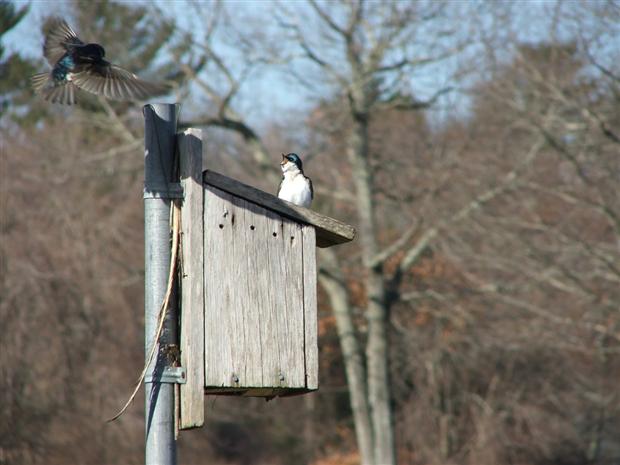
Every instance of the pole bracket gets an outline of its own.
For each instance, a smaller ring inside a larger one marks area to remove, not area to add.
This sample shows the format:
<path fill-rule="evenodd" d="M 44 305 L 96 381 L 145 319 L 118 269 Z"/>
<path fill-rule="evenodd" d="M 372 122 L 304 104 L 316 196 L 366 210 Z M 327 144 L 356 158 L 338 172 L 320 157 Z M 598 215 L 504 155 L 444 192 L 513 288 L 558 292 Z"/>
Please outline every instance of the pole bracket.
<path fill-rule="evenodd" d="M 185 384 L 187 381 L 185 368 L 181 367 L 176 367 L 166 366 L 161 373 L 150 374 L 145 377 L 145 383 L 160 383 L 181 384 Z"/>
<path fill-rule="evenodd" d="M 164 199 L 174 199 L 183 198 L 184 194 L 183 189 L 181 183 L 170 183 L 166 184 L 162 184 L 152 185 L 147 188 L 144 188 L 143 199 L 151 199 L 155 198 Z"/>

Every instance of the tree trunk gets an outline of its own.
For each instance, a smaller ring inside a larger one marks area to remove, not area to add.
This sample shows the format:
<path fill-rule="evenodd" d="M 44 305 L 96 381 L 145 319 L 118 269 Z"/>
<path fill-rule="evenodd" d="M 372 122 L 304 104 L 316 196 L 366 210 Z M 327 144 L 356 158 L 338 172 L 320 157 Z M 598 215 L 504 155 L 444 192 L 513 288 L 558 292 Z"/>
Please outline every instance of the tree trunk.
<path fill-rule="evenodd" d="M 367 395 L 365 370 L 362 356 L 351 315 L 351 310 L 348 300 L 348 296 L 344 281 L 339 269 L 335 255 L 330 249 L 320 249 L 321 262 L 330 265 L 330 273 L 323 273 L 319 274 L 319 280 L 329 297 L 334 314 L 345 367 L 351 407 L 353 415 L 356 437 L 362 465 L 376 465 L 374 460 L 373 437 Z"/>
<path fill-rule="evenodd" d="M 390 400 L 390 390 L 388 366 L 388 355 L 386 321 L 386 310 L 384 304 L 378 300 L 383 296 L 383 288 L 382 277 L 377 275 L 376 270 L 370 270 L 367 287 L 369 303 L 367 313 L 368 325 L 367 360 L 369 400 L 374 436 L 375 465 L 390 465 L 395 463 L 392 416 Z"/>
<path fill-rule="evenodd" d="M 354 128 L 348 146 L 348 153 L 356 189 L 357 211 L 359 219 L 359 237 L 361 242 L 363 263 L 367 273 L 366 278 L 367 305 L 366 316 L 368 323 L 368 338 L 366 351 L 367 363 L 368 402 L 370 407 L 373 433 L 374 461 L 376 465 L 390 465 L 395 464 L 394 441 L 392 415 L 390 402 L 389 363 L 386 326 L 387 312 L 385 297 L 385 285 L 382 267 L 372 265 L 374 257 L 378 254 L 378 245 L 376 240 L 374 216 L 374 203 L 372 195 L 372 176 L 368 161 L 368 145 L 369 139 L 367 117 L 354 117 Z"/>

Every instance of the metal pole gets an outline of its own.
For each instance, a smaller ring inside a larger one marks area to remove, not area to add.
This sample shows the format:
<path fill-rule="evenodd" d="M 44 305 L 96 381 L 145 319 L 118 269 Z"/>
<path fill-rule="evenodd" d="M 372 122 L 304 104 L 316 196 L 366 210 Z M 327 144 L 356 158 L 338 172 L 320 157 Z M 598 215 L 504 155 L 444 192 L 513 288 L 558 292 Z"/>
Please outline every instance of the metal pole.
<path fill-rule="evenodd" d="M 172 104 L 153 104 L 144 106 L 145 130 L 145 178 L 144 197 L 145 219 L 145 357 L 150 352 L 155 334 L 161 305 L 166 291 L 171 255 L 170 232 L 170 215 L 171 199 L 179 196 L 175 177 L 174 155 L 177 120 L 177 106 Z M 162 380 L 162 376 L 168 363 L 167 358 L 161 349 L 168 344 L 177 344 L 177 316 L 174 299 L 172 299 L 163 330 L 157 355 L 147 370 L 145 378 L 145 418 L 146 426 L 145 465 L 176 465 L 175 421 L 174 414 L 174 384 Z"/>

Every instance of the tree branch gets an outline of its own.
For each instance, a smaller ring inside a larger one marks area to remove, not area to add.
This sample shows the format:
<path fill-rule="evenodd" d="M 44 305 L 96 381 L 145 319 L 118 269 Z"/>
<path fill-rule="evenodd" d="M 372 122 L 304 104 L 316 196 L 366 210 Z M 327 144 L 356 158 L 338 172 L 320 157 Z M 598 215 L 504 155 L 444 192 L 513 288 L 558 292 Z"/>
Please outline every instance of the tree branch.
<path fill-rule="evenodd" d="M 436 226 L 431 227 L 425 231 L 418 241 L 410 248 L 401 262 L 397 271 L 403 273 L 412 266 L 432 240 L 436 238 L 441 230 L 469 216 L 471 213 L 512 187 L 518 176 L 520 170 L 528 165 L 538 155 L 544 144 L 544 139 L 539 139 L 533 144 L 525 158 L 522 162 L 505 176 L 500 184 L 478 195 L 447 219 L 439 222 Z"/>
<path fill-rule="evenodd" d="M 321 9 L 315 0 L 309 0 L 309 2 L 312 7 L 322 20 L 334 31 L 343 36 L 343 37 L 347 35 L 347 31 L 343 28 L 336 24 L 328 14 Z"/>
<path fill-rule="evenodd" d="M 429 99 L 422 101 L 397 93 L 388 98 L 386 101 L 382 101 L 379 106 L 385 109 L 392 108 L 399 110 L 416 110 L 427 109 L 434 105 L 439 98 L 439 97 L 452 91 L 453 87 L 449 86 L 435 92 Z"/>

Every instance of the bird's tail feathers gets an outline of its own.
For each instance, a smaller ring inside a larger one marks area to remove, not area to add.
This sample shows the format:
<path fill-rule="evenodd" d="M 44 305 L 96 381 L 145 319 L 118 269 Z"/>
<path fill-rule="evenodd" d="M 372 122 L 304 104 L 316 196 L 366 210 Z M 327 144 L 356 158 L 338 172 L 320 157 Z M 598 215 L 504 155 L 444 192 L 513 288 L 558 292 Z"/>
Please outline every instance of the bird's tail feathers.
<path fill-rule="evenodd" d="M 71 105 L 76 103 L 76 88 L 74 84 L 70 82 L 63 85 L 54 87 L 45 93 L 45 99 L 53 103 L 57 103 Z"/>
<path fill-rule="evenodd" d="M 71 105 L 76 103 L 76 86 L 71 82 L 67 82 L 61 85 L 55 84 L 49 73 L 39 73 L 31 77 L 31 83 L 35 91 L 36 92 L 43 95 L 44 99 L 53 103 L 57 103 Z"/>

